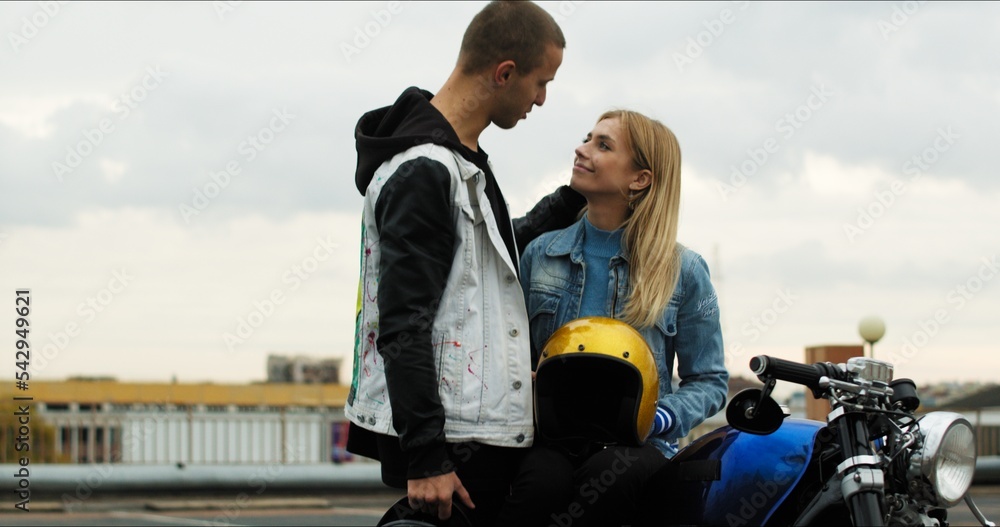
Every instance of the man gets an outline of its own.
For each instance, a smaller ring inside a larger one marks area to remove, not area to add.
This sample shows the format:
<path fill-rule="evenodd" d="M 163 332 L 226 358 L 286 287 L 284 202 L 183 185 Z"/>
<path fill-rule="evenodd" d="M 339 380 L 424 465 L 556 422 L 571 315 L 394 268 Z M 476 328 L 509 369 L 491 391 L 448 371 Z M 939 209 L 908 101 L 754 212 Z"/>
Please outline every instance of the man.
<path fill-rule="evenodd" d="M 539 233 L 571 224 L 585 200 L 566 186 L 544 199 L 525 217 L 511 222 L 506 204 L 478 138 L 491 123 L 508 130 L 546 99 L 546 87 L 560 67 L 565 40 L 553 17 L 530 2 L 493 2 L 476 15 L 465 32 L 456 68 L 436 95 L 417 88 L 406 89 L 393 105 L 366 113 L 357 124 L 357 188 L 365 195 L 354 374 L 345 412 L 351 421 L 348 450 L 381 461 L 384 483 L 406 489 L 410 507 L 447 520 L 454 496 L 471 509 L 477 524 L 490 523 L 501 504 L 522 451 L 533 443 L 533 424 L 528 319 L 517 275 L 518 252 Z"/>

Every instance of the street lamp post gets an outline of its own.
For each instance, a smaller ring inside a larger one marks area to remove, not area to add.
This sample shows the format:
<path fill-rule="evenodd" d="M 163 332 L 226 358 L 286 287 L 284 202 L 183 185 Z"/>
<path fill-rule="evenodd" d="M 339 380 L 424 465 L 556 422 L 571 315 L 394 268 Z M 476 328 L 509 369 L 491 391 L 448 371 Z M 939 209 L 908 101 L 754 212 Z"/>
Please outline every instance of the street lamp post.
<path fill-rule="evenodd" d="M 885 323 L 879 316 L 867 316 L 860 321 L 858 329 L 860 335 L 869 345 L 869 352 L 870 358 L 874 358 L 874 343 L 880 340 L 883 336 L 885 332 Z"/>

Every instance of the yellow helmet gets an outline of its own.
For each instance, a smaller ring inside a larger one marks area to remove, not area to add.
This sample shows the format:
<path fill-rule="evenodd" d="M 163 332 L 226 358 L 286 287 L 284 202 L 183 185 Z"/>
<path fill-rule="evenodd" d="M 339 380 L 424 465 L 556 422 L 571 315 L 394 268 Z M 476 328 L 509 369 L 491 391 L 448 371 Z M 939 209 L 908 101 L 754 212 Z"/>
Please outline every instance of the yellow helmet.
<path fill-rule="evenodd" d="M 556 330 L 543 347 L 536 372 L 535 413 L 539 435 L 549 440 L 585 439 L 602 443 L 641 445 L 650 434 L 655 414 L 659 388 L 659 381 L 653 354 L 641 334 L 627 323 L 607 317 L 586 317 L 571 321 Z"/>

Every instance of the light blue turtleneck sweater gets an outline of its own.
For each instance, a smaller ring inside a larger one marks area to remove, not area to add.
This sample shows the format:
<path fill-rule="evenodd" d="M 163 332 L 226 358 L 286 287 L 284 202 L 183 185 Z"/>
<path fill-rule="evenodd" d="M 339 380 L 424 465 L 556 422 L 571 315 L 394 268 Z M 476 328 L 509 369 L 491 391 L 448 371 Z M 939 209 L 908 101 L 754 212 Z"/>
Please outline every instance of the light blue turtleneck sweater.
<path fill-rule="evenodd" d="M 585 269 L 585 276 L 579 316 L 612 316 L 608 311 L 608 295 L 610 287 L 610 259 L 620 252 L 623 229 L 619 229 L 612 231 L 605 231 L 593 226 L 585 216 L 583 220 L 585 228 L 583 250 Z"/>
<path fill-rule="evenodd" d="M 605 231 L 593 226 L 585 216 L 583 220 L 585 228 L 583 250 L 585 269 L 585 276 L 579 315 L 580 317 L 593 316 L 610 316 L 608 304 L 608 295 L 611 288 L 610 259 L 617 254 L 621 248 L 623 229 Z M 673 428 L 673 417 L 667 409 L 658 406 L 654 417 L 653 434 L 660 434 Z"/>

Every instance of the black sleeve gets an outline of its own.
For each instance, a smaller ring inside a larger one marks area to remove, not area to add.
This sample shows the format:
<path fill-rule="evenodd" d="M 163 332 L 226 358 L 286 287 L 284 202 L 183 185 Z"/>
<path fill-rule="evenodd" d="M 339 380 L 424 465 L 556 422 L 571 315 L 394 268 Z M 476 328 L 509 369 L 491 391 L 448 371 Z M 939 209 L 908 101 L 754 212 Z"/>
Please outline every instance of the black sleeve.
<path fill-rule="evenodd" d="M 586 204 L 586 199 L 568 186 L 560 186 L 555 192 L 541 199 L 525 216 L 512 220 L 519 255 L 523 253 L 529 242 L 538 236 L 546 232 L 567 227 L 575 223 L 581 210 Z"/>
<path fill-rule="evenodd" d="M 438 392 L 437 376 L 431 339 L 431 328 L 452 265 L 456 238 L 449 172 L 442 163 L 425 158 L 417 158 L 401 165 L 385 184 L 375 206 L 376 225 L 379 233 L 381 254 L 377 295 L 379 314 L 379 333 L 376 344 L 384 360 L 388 391 L 393 411 L 393 425 L 400 438 L 400 446 L 409 456 L 408 480 L 450 472 L 444 434 L 445 413 Z"/>

